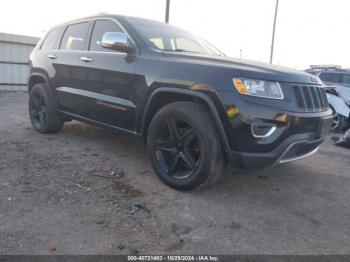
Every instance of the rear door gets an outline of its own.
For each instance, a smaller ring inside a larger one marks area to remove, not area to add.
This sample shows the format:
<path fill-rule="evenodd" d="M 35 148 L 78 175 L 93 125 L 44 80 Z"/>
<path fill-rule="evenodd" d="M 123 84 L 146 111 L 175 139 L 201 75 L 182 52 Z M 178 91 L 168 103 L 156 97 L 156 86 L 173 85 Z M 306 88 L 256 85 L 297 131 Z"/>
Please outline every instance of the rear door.
<path fill-rule="evenodd" d="M 82 96 L 81 93 L 82 88 L 81 81 L 86 76 L 80 62 L 85 53 L 84 49 L 88 46 L 89 38 L 88 38 L 91 22 L 87 21 L 68 25 L 63 35 L 60 45 L 60 50 L 56 53 L 56 57 L 53 58 L 54 62 L 54 85 L 57 94 L 58 100 L 61 110 L 75 115 L 82 116 L 88 111 L 89 101 Z"/>
<path fill-rule="evenodd" d="M 59 48 L 61 39 L 63 34 L 65 30 L 65 26 L 55 28 L 48 32 L 40 47 L 39 46 L 40 52 L 33 52 L 36 57 L 33 61 L 35 61 L 35 64 L 33 64 L 33 71 L 39 73 L 44 73 L 47 77 L 48 75 L 49 85 L 50 88 L 55 89 L 57 83 L 55 82 L 57 78 L 56 77 L 56 69 L 55 71 L 57 61 L 59 56 Z"/>
<path fill-rule="evenodd" d="M 100 19 L 93 22 L 91 33 L 91 40 L 86 52 L 82 53 L 79 62 L 79 85 L 76 86 L 79 90 L 80 95 L 85 102 L 83 108 L 83 114 L 91 119 L 126 130 L 135 131 L 135 106 L 134 102 L 135 94 L 135 87 L 140 77 L 135 74 L 137 56 L 135 54 L 131 55 L 101 47 L 101 41 L 105 32 L 126 32 L 116 20 L 106 19 Z"/>

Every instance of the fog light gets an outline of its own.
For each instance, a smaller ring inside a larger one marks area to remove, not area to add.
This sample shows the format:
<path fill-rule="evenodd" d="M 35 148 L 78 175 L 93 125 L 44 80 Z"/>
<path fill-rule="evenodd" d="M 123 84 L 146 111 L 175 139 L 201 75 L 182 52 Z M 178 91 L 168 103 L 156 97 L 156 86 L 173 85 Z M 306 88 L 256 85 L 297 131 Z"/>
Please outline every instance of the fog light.
<path fill-rule="evenodd" d="M 273 124 L 267 123 L 254 123 L 252 124 L 251 125 L 251 131 L 253 136 L 257 138 L 266 138 L 272 135 L 277 128 L 277 126 Z"/>
<path fill-rule="evenodd" d="M 229 118 L 233 118 L 236 117 L 239 112 L 238 108 L 234 107 L 230 107 L 227 111 L 227 114 Z"/>

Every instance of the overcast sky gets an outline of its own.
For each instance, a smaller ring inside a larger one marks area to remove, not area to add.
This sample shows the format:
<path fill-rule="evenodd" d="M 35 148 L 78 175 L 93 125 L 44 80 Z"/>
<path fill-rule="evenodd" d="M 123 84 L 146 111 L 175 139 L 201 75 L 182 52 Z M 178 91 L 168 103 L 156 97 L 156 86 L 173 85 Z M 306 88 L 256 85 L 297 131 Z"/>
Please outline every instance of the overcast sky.
<path fill-rule="evenodd" d="M 300 69 L 304 69 L 311 64 L 337 64 L 346 67 L 350 67 L 350 14 L 350 0 L 280 0 L 280 5 L 277 24 L 274 63 Z M 213 44 L 230 57 L 239 57 L 241 49 L 243 58 L 265 62 L 269 62 L 271 39 L 275 0 L 171 0 L 171 6 L 170 23 L 185 29 L 204 38 Z M 0 14 L 0 32 L 29 35 L 42 36 L 47 29 L 56 24 L 69 20 L 104 12 L 141 17 L 164 21 L 165 0 L 62 0 L 58 1 L 42 0 L 12 0 L 2 2 Z"/>

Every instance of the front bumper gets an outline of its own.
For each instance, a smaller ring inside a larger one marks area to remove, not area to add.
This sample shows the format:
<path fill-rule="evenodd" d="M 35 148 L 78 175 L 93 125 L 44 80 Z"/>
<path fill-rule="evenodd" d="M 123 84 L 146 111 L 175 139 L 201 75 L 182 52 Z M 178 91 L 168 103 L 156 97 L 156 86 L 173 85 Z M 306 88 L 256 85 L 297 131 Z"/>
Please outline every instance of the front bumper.
<path fill-rule="evenodd" d="M 273 150 L 266 152 L 251 152 L 227 151 L 226 154 L 229 160 L 229 166 L 232 168 L 243 168 L 254 169 L 268 167 L 287 162 L 298 160 L 311 155 L 316 152 L 323 141 L 325 136 L 329 131 L 331 126 L 333 115 L 323 117 L 319 117 L 317 127 L 313 132 L 300 133 L 289 136 L 279 143 Z M 256 146 L 259 147 L 258 143 Z"/>
<path fill-rule="evenodd" d="M 226 134 L 230 146 L 225 150 L 230 168 L 246 168 L 251 169 L 267 167 L 282 163 L 293 161 L 310 155 L 315 153 L 329 131 L 331 127 L 333 116 L 332 109 L 319 112 L 298 112 L 285 110 L 278 108 L 271 104 L 269 99 L 260 99 L 258 104 L 246 100 L 241 97 L 238 99 L 229 93 L 225 93 L 221 98 L 228 116 L 224 121 Z M 252 134 L 252 125 L 255 123 L 267 123 L 276 127 L 275 131 L 267 137 L 257 137 Z M 228 114 L 233 107 L 236 110 L 231 110 L 234 114 Z M 287 103 L 284 100 L 280 103 Z"/>
<path fill-rule="evenodd" d="M 320 145 L 324 140 L 322 139 L 312 141 L 303 139 L 299 140 L 294 137 L 287 140 L 282 144 L 272 151 L 265 153 L 254 153 L 240 152 L 232 151 L 226 152 L 228 156 L 231 168 L 240 168 L 255 169 L 269 167 L 279 164 L 293 161 L 298 160 L 311 155 L 317 151 Z"/>

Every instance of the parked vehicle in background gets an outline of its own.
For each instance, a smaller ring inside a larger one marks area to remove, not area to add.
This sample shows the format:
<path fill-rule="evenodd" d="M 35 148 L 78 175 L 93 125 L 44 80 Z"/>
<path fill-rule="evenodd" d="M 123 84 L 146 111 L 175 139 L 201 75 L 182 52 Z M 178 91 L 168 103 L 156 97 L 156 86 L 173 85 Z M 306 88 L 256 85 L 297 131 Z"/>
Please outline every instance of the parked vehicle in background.
<path fill-rule="evenodd" d="M 350 129 L 345 132 L 345 133 L 335 144 L 338 146 L 344 147 L 350 149 Z"/>
<path fill-rule="evenodd" d="M 325 87 L 327 98 L 330 105 L 330 106 L 336 114 L 335 115 L 333 119 L 332 126 L 331 130 L 335 132 L 342 132 L 348 128 L 349 126 L 350 119 L 349 117 L 350 113 L 350 109 L 349 105 L 345 102 L 344 98 L 337 92 L 337 88 L 334 86 L 329 86 Z"/>
<path fill-rule="evenodd" d="M 350 124 L 350 69 L 343 69 L 339 66 L 331 65 L 317 65 L 313 66 L 310 66 L 310 69 L 306 70 L 307 72 L 315 75 L 319 77 L 327 87 L 326 89 L 328 101 L 332 109 L 337 113 L 333 121 L 332 126 L 332 130 L 341 132 L 349 128 Z"/>
<path fill-rule="evenodd" d="M 330 128 L 333 116 L 321 82 L 318 78 L 304 72 L 260 63 L 229 58 L 202 39 L 171 25 L 149 20 L 113 15 L 100 15 L 77 20 L 54 27 L 38 45 L 30 56 L 29 101 L 30 118 L 34 129 L 41 133 L 58 132 L 63 126 L 64 122 L 74 119 L 114 131 L 123 131 L 137 136 L 147 144 L 150 161 L 155 171 L 164 183 L 179 190 L 187 190 L 211 184 L 220 178 L 226 165 L 237 168 L 260 168 L 297 160 L 316 152 Z"/>

